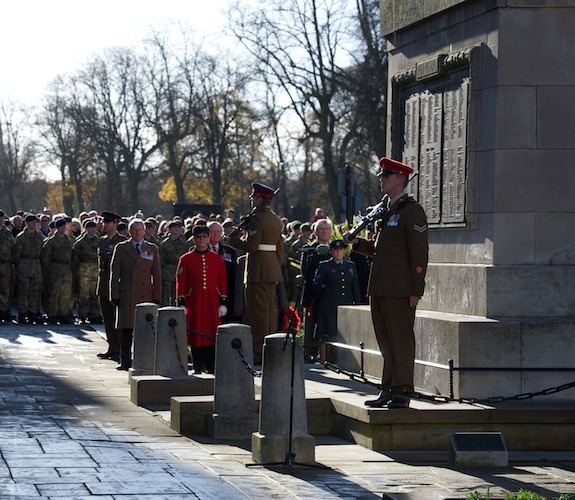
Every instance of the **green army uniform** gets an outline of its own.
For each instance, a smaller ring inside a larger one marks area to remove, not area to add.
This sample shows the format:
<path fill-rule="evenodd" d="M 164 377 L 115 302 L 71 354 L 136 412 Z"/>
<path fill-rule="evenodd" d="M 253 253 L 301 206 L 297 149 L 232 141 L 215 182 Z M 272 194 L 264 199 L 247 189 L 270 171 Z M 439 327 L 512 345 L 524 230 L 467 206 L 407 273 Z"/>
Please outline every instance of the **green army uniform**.
<path fill-rule="evenodd" d="M 19 233 L 15 239 L 13 247 L 13 261 L 16 267 L 16 295 L 17 307 L 19 315 L 18 322 L 34 322 L 39 321 L 41 316 L 40 312 L 42 288 L 42 269 L 40 259 L 41 254 L 45 237 L 40 231 L 26 229 Z"/>
<path fill-rule="evenodd" d="M 44 286 L 47 291 L 46 298 L 46 312 L 48 316 L 48 320 L 52 322 L 59 321 L 70 323 L 74 322 L 70 312 L 72 301 L 72 269 L 71 265 L 72 255 L 72 241 L 64 234 L 55 233 L 52 237 L 46 239 L 43 246 L 41 257 L 42 267 L 45 274 Z"/>
<path fill-rule="evenodd" d="M 96 235 L 90 235 L 85 231 L 76 241 L 73 246 L 72 255 L 72 268 L 76 292 L 76 304 L 80 320 L 87 321 L 91 323 L 100 323 L 101 319 L 100 304 L 96 293 L 99 271 L 98 263 L 99 237 Z"/>
<path fill-rule="evenodd" d="M 12 249 L 14 242 L 14 238 L 10 230 L 9 231 L 3 223 L 0 228 L 0 321 L 5 322 L 11 320 L 11 302 L 12 278 L 14 274 L 12 260 Z"/>
<path fill-rule="evenodd" d="M 180 236 L 175 239 L 167 238 L 160 243 L 159 247 L 162 281 L 162 297 L 161 302 L 163 306 L 175 306 L 176 296 L 175 290 L 177 266 L 180 256 L 189 251 L 190 243 L 185 240 L 183 236 Z"/>

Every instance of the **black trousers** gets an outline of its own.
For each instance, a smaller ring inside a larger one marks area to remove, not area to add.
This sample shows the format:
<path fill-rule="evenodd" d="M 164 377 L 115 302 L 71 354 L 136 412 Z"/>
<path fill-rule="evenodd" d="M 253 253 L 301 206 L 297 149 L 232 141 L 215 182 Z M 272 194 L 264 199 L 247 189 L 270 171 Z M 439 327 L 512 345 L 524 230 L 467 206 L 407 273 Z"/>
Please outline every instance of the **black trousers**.
<path fill-rule="evenodd" d="M 133 328 L 126 329 L 120 329 L 120 345 L 121 363 L 124 365 L 131 364 L 132 358 Z"/>

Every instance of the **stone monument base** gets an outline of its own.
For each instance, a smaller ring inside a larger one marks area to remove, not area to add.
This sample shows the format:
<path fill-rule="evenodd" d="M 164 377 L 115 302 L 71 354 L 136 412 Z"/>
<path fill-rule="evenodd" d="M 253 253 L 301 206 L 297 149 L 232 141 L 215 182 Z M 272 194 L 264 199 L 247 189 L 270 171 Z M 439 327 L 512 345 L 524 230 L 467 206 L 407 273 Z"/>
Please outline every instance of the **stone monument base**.
<path fill-rule="evenodd" d="M 557 371 L 558 368 L 572 368 L 572 354 L 575 350 L 575 319 L 491 319 L 483 317 L 418 310 L 415 324 L 416 346 L 416 359 L 437 364 L 438 366 L 415 364 L 415 385 L 417 389 L 435 394 L 450 395 L 449 359 L 454 360 L 453 391 L 455 397 L 472 398 L 504 397 L 539 391 L 569 383 L 575 380 L 575 371 Z M 358 346 L 362 341 L 366 349 L 379 351 L 373 330 L 369 306 L 341 306 L 338 311 L 338 341 L 349 345 Z M 338 349 L 338 364 L 341 368 L 356 372 L 360 371 L 360 354 L 356 351 L 346 351 Z M 381 356 L 365 353 L 364 358 L 364 374 L 377 378 L 381 377 L 383 361 Z M 544 396 L 549 400 L 562 401 L 575 401 L 575 388 Z M 467 369 L 458 372 L 457 368 Z"/>
<path fill-rule="evenodd" d="M 288 452 L 289 444 L 288 439 L 283 436 L 267 436 L 255 431 L 252 435 L 252 459 L 257 463 L 273 463 L 277 462 L 282 463 L 285 459 Z M 293 438 L 292 443 L 292 451 L 295 455 L 295 460 L 300 463 L 315 463 L 315 438 L 310 435 L 301 435 Z"/>

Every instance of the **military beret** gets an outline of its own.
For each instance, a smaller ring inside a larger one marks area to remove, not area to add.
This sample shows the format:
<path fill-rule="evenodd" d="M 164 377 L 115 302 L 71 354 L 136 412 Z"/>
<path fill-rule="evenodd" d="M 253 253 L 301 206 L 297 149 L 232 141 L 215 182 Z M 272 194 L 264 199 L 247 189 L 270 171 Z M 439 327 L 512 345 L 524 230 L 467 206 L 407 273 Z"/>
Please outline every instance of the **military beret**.
<path fill-rule="evenodd" d="M 103 222 L 118 222 L 122 219 L 121 218 L 120 216 L 112 212 L 108 211 L 104 211 L 101 213 L 102 219 L 103 217 Z"/>
<path fill-rule="evenodd" d="M 48 228 L 49 227 L 51 229 L 55 228 L 55 221 L 54 220 L 50 221 Z"/>
<path fill-rule="evenodd" d="M 409 176 L 414 173 L 414 169 L 408 165 L 393 159 L 386 157 L 382 157 L 379 161 L 379 166 L 380 170 L 377 174 L 378 177 L 387 176 L 392 174 L 396 174 L 400 175 Z"/>
<path fill-rule="evenodd" d="M 270 199 L 276 194 L 276 191 L 272 188 L 264 184 L 258 182 L 254 182 L 250 185 L 252 185 L 252 192 L 251 197 L 260 197 Z"/>
<path fill-rule="evenodd" d="M 37 221 L 38 223 L 38 219 L 36 215 L 28 213 L 24 218 L 25 222 Z"/>
<path fill-rule="evenodd" d="M 85 224 L 84 222 L 84 227 L 86 228 L 93 227 L 97 227 L 97 223 L 92 219 L 86 219 Z"/>
<path fill-rule="evenodd" d="M 207 226 L 203 225 L 197 225 L 193 227 L 192 234 L 195 236 L 199 234 L 208 234 L 209 236 L 209 229 Z"/>
<path fill-rule="evenodd" d="M 55 227 L 58 228 L 66 225 L 66 220 L 63 218 L 62 218 L 55 221 Z"/>
<path fill-rule="evenodd" d="M 168 223 L 168 228 L 177 227 L 182 227 L 182 224 L 180 220 L 173 220 Z"/>

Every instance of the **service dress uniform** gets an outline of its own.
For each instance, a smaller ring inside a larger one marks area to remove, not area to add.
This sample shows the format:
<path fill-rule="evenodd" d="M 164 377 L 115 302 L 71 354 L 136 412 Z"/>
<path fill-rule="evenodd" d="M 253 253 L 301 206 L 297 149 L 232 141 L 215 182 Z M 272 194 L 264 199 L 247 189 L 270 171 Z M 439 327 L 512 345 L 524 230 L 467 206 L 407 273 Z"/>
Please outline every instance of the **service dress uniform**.
<path fill-rule="evenodd" d="M 72 259 L 72 265 L 76 286 L 76 302 L 78 313 L 80 320 L 86 320 L 91 323 L 101 323 L 101 318 L 100 306 L 97 293 L 98 277 L 99 274 L 98 263 L 99 237 L 95 234 L 91 235 L 85 231 L 76 241 L 73 246 Z"/>
<path fill-rule="evenodd" d="M 11 321 L 11 303 L 12 279 L 14 275 L 12 259 L 12 249 L 14 242 L 14 238 L 10 230 L 2 223 L 0 229 L 0 321 L 7 322 Z"/>
<path fill-rule="evenodd" d="M 57 321 L 61 321 L 69 323 L 73 322 L 70 309 L 72 302 L 72 250 L 73 246 L 72 242 L 65 233 L 56 232 L 55 234 L 45 239 L 41 255 L 42 268 L 44 273 L 44 287 L 47 291 L 46 296 L 46 312 L 49 321 L 53 322 Z M 56 222 L 57 228 L 60 220 Z"/>
<path fill-rule="evenodd" d="M 45 237 L 40 231 L 27 227 L 16 236 L 13 247 L 13 259 L 16 269 L 16 297 L 18 313 L 18 322 L 24 322 L 28 321 L 33 322 L 39 321 L 41 316 L 42 276 L 42 268 L 40 258 Z"/>
<path fill-rule="evenodd" d="M 382 381 L 383 390 L 414 391 L 415 338 L 414 331 L 415 307 L 409 307 L 409 297 L 423 297 L 428 259 L 428 229 L 426 216 L 422 206 L 406 193 L 402 193 L 393 200 L 388 210 L 382 218 L 375 223 L 375 240 L 360 239 L 354 246 L 354 250 L 373 258 L 368 288 L 373 324 L 378 343 L 384 358 Z M 382 158 L 379 164 L 384 168 L 407 175 L 413 168 L 393 160 Z M 408 404 L 410 398 L 404 397 Z"/>
<path fill-rule="evenodd" d="M 282 276 L 281 265 L 283 261 L 284 241 L 282 236 L 283 224 L 279 216 L 268 207 L 275 190 L 259 183 L 252 183 L 253 192 L 252 196 L 260 197 L 266 200 L 261 206 L 250 218 L 247 229 L 247 238 L 231 237 L 228 243 L 233 247 L 247 253 L 245 273 L 244 278 L 246 301 L 253 339 L 254 359 L 255 364 L 261 363 L 264 338 L 267 334 L 275 333 L 278 328 L 278 314 L 275 302 L 277 283 L 282 282 Z"/>

